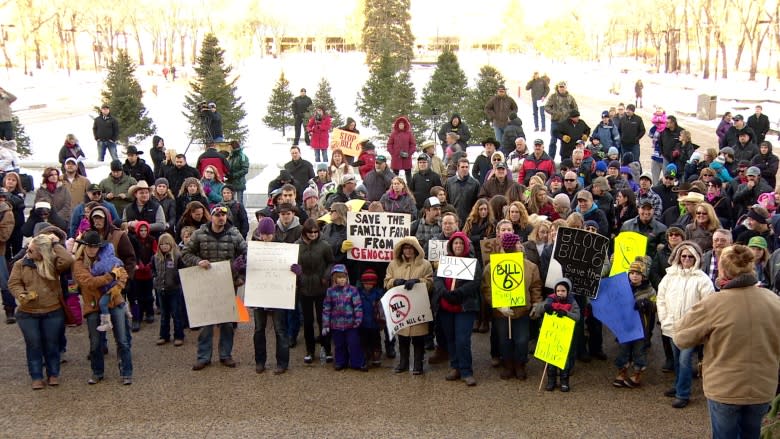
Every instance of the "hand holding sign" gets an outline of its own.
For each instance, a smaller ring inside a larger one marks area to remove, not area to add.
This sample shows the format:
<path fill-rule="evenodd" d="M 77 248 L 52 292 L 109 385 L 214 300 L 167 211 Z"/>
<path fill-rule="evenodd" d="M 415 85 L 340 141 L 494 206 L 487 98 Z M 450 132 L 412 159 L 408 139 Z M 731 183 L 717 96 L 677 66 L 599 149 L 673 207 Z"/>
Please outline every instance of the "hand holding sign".
<path fill-rule="evenodd" d="M 566 364 L 570 349 L 574 331 L 575 321 L 568 317 L 562 317 L 551 314 L 547 314 L 544 318 L 540 331 L 538 341 L 534 353 L 535 357 L 545 362 L 561 369 L 565 369 Z"/>

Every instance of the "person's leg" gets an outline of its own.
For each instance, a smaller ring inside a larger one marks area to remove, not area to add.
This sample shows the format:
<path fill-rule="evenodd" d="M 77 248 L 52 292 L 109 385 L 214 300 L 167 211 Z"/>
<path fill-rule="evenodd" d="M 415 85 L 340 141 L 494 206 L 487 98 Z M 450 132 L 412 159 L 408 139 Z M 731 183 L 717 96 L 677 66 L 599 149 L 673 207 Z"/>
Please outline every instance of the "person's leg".
<path fill-rule="evenodd" d="M 291 348 L 297 346 L 297 338 L 300 331 L 302 319 L 302 312 L 301 299 L 296 296 L 295 303 L 295 309 L 286 311 L 287 325 L 287 333 L 289 340 L 289 344 Z"/>
<path fill-rule="evenodd" d="M 144 320 L 148 323 L 153 323 L 155 314 L 154 309 L 153 280 L 144 280 L 139 282 L 138 281 L 139 299 L 140 305 L 144 316 Z"/>
<path fill-rule="evenodd" d="M 551 121 L 550 125 L 551 131 L 550 129 L 551 135 L 550 142 L 548 148 L 548 154 L 552 160 L 555 160 L 555 156 L 557 151 L 557 144 L 558 140 L 555 136 L 557 129 L 558 123 L 554 121 Z"/>
<path fill-rule="evenodd" d="M 546 129 L 546 115 L 544 110 L 544 106 L 540 106 L 539 109 L 541 121 L 541 130 L 543 133 Z"/>
<path fill-rule="evenodd" d="M 255 308 L 253 312 L 254 323 L 255 327 L 253 337 L 254 351 L 256 367 L 264 367 L 267 359 L 266 342 L 266 338 L 265 334 L 267 322 L 267 311 L 263 308 Z"/>
<path fill-rule="evenodd" d="M 48 377 L 58 377 L 60 374 L 61 355 L 60 344 L 60 339 L 65 327 L 64 311 L 61 309 L 42 315 L 40 320 L 41 338 L 46 370 Z"/>
<path fill-rule="evenodd" d="M 476 312 L 463 312 L 455 314 L 455 335 L 455 341 L 456 355 L 458 358 L 459 369 L 462 379 L 473 375 L 472 363 L 471 340 L 472 333 L 471 331 L 473 324 L 476 319 Z"/>
<path fill-rule="evenodd" d="M 519 379 L 523 379 L 527 378 L 526 366 L 528 362 L 530 331 L 530 319 L 527 315 L 523 317 L 511 320 L 512 328 L 512 336 L 515 366 L 517 376 Z"/>
<path fill-rule="evenodd" d="M 106 145 L 104 141 L 97 140 L 97 144 L 98 156 L 98 161 L 103 163 L 105 155 L 106 151 Z"/>
<path fill-rule="evenodd" d="M 303 121 L 303 117 L 296 115 L 295 118 L 295 124 L 294 131 L 295 133 L 293 142 L 293 146 L 297 146 L 299 143 Z"/>
<path fill-rule="evenodd" d="M 588 339 L 588 346 L 591 356 L 603 360 L 607 359 L 603 351 L 603 334 L 602 336 L 603 327 L 602 322 L 595 317 L 591 312 L 590 316 L 585 319 L 588 327 L 589 336 Z"/>
<path fill-rule="evenodd" d="M 92 374 L 98 378 L 102 379 L 104 375 L 104 356 L 102 348 L 102 337 L 106 333 L 97 331 L 97 327 L 99 323 L 99 315 L 97 312 L 93 312 L 85 316 L 85 320 L 86 320 L 90 346 L 90 363 Z"/>
<path fill-rule="evenodd" d="M 277 368 L 285 370 L 289 368 L 289 338 L 287 337 L 286 314 L 285 310 L 273 310 L 272 313 L 275 335 L 276 346 L 275 350 L 276 362 Z"/>
<path fill-rule="evenodd" d="M 651 172 L 654 184 L 659 182 L 662 177 L 664 169 L 663 163 L 659 161 L 651 159 Z"/>
<path fill-rule="evenodd" d="M 328 153 L 327 149 L 323 149 L 322 152 L 323 158 L 323 162 L 328 162 Z"/>
<path fill-rule="evenodd" d="M 397 337 L 399 342 L 398 344 L 399 362 L 395 370 L 395 371 L 400 373 L 409 371 L 409 361 L 410 351 L 411 337 L 399 335 Z"/>
<path fill-rule="evenodd" d="M 113 333 L 117 348 L 117 357 L 119 360 L 120 377 L 131 378 L 133 373 L 130 332 L 128 328 L 127 316 L 125 308 L 128 305 L 125 303 L 110 310 L 111 312 L 113 327 Z"/>
<path fill-rule="evenodd" d="M 158 292 L 158 296 L 160 299 L 160 310 L 161 308 L 160 324 L 159 339 L 166 340 L 170 340 L 170 321 L 172 317 L 172 293 L 169 291 L 164 293 Z"/>
<path fill-rule="evenodd" d="M 334 367 L 337 369 L 341 369 L 347 366 L 348 360 L 347 338 L 346 331 L 342 330 L 332 330 L 331 332 L 334 346 L 335 350 L 335 354 Z"/>
<path fill-rule="evenodd" d="M 349 366 L 353 369 L 360 369 L 367 365 L 365 356 L 361 348 L 359 331 L 357 328 L 353 328 L 346 331 L 346 343 L 349 354 Z"/>
<path fill-rule="evenodd" d="M 41 327 L 38 316 L 21 311 L 17 313 L 17 323 L 23 335 L 26 348 L 26 355 L 28 372 L 32 380 L 43 380 L 43 344 Z"/>
<path fill-rule="evenodd" d="M 112 158 L 112 160 L 118 160 L 119 158 L 117 152 L 117 150 L 116 143 L 112 141 L 108 141 L 108 149 L 109 153 Z"/>
<path fill-rule="evenodd" d="M 441 330 L 446 342 L 447 351 L 449 354 L 449 363 L 450 369 L 460 370 L 459 369 L 458 357 L 456 353 L 455 336 L 455 321 L 454 314 L 446 311 L 440 310 L 439 313 L 440 324 Z"/>
<path fill-rule="evenodd" d="M 739 438 L 754 438 L 759 437 L 763 418 L 767 413 L 769 409 L 769 404 L 754 404 L 741 406 L 740 407 L 738 418 Z"/>
<path fill-rule="evenodd" d="M 184 319 L 182 315 L 183 292 L 180 288 L 172 292 L 167 293 L 171 296 L 169 300 L 170 300 L 171 315 L 173 320 L 173 330 L 174 340 L 184 340 Z"/>
<path fill-rule="evenodd" d="M 318 326 L 318 330 L 321 332 L 323 325 L 322 321 L 323 309 L 323 302 L 324 296 L 319 296 L 314 299 L 314 302 Z M 325 352 L 326 358 L 331 356 L 331 338 L 329 334 L 325 336 L 321 337 L 320 342 Z"/>
<path fill-rule="evenodd" d="M 232 351 L 234 339 L 234 327 L 232 321 L 227 323 L 223 323 L 219 325 L 220 335 L 219 340 L 219 344 L 218 348 L 219 350 L 220 360 L 227 360 L 232 358 Z"/>
<path fill-rule="evenodd" d="M 303 329 L 306 348 L 306 356 L 313 356 L 315 348 L 314 323 L 314 300 L 312 297 L 302 296 L 300 301 L 303 312 Z"/>
<path fill-rule="evenodd" d="M 211 362 L 213 346 L 213 335 L 214 325 L 207 325 L 200 328 L 198 337 L 197 360 L 200 363 L 206 363 Z"/>
<path fill-rule="evenodd" d="M 591 361 L 587 349 L 587 341 L 585 337 L 585 318 L 580 318 L 575 325 L 573 339 L 575 351 L 578 358 L 585 362 Z M 586 305 L 586 299 L 580 295 L 575 295 L 575 299 L 580 307 L 581 310 L 584 310 Z"/>
<path fill-rule="evenodd" d="M 675 358 L 675 379 L 676 399 L 689 400 L 691 391 L 692 373 L 691 360 L 693 349 L 679 349 L 672 341 L 672 346 Z"/>
<path fill-rule="evenodd" d="M 739 432 L 739 410 L 740 406 L 729 404 L 725 404 L 708 399 L 707 401 L 711 424 L 712 434 L 712 439 L 731 439 L 740 437 Z M 759 437 L 757 436 L 741 436 L 746 438 L 751 437 Z"/>
<path fill-rule="evenodd" d="M 538 121 L 539 111 L 539 107 L 536 100 L 532 98 L 532 107 L 533 113 L 534 127 L 535 127 L 534 131 L 538 131 L 539 127 Z"/>

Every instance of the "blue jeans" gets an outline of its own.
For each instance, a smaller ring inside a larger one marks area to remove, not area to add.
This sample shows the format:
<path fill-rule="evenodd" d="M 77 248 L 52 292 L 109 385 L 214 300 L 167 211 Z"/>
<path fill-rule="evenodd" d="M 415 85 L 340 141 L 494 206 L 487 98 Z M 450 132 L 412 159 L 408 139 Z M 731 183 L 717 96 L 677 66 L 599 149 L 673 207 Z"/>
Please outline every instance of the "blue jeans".
<path fill-rule="evenodd" d="M 509 337 L 509 323 L 507 317 L 493 318 L 493 325 L 496 329 L 496 332 L 499 339 L 501 358 L 507 361 L 512 361 L 516 363 L 528 363 L 528 357 L 530 326 L 530 320 L 528 316 L 519 318 L 511 319 L 511 340 Z"/>
<path fill-rule="evenodd" d="M 644 370 L 647 366 L 647 356 L 648 344 L 644 338 L 627 343 L 623 343 L 619 344 L 618 356 L 616 357 L 615 366 L 619 369 L 628 367 L 630 362 L 633 361 L 633 367 L 637 370 Z"/>
<path fill-rule="evenodd" d="M 209 325 L 201 327 L 198 338 L 197 359 L 198 362 L 211 362 L 213 343 L 213 335 L 214 327 L 219 327 L 219 342 L 218 346 L 219 352 L 219 360 L 225 360 L 231 358 L 232 354 L 233 341 L 234 337 L 234 330 L 232 321 L 215 325 Z"/>
<path fill-rule="evenodd" d="M 498 142 L 502 141 L 505 129 L 505 127 L 498 127 L 493 124 L 494 131 L 495 137 Z"/>
<path fill-rule="evenodd" d="M 173 336 L 175 340 L 184 340 L 184 320 L 181 311 L 183 299 L 183 293 L 180 288 L 175 290 L 159 291 L 157 295 L 160 300 L 161 310 L 160 328 L 159 339 L 170 340 L 170 321 L 173 320 Z"/>
<path fill-rule="evenodd" d="M 533 113 L 535 129 L 539 128 L 538 120 L 540 115 L 541 121 L 542 132 L 543 130 L 544 132 L 546 124 L 544 106 L 537 106 L 537 100 L 533 99 L 532 100 Z"/>
<path fill-rule="evenodd" d="M 287 324 L 286 326 L 287 330 L 287 334 L 289 338 L 290 342 L 297 339 L 301 326 L 302 317 L 301 319 L 302 310 L 300 300 L 296 297 L 295 304 L 295 309 L 286 311 Z"/>
<path fill-rule="evenodd" d="M 713 439 L 730 439 L 737 438 L 739 439 L 758 438 L 760 434 L 761 423 L 763 416 L 765 416 L 769 409 L 769 404 L 735 405 L 721 403 L 708 399 L 708 406 L 710 415 Z"/>
<path fill-rule="evenodd" d="M 315 161 L 318 162 L 328 162 L 328 156 L 327 149 L 314 149 L 315 155 Z"/>
<path fill-rule="evenodd" d="M 477 312 L 469 312 L 451 313 L 440 309 L 439 314 L 443 332 L 447 341 L 447 348 L 450 358 L 450 367 L 459 371 L 462 379 L 473 375 L 472 363 L 471 338 L 473 325 L 477 317 Z"/>
<path fill-rule="evenodd" d="M 696 348 L 680 349 L 672 342 L 672 347 L 674 359 L 675 382 L 676 398 L 684 400 L 690 399 L 692 378 L 692 355 L 695 349 Z"/>
<path fill-rule="evenodd" d="M 116 147 L 116 143 L 112 141 L 108 140 L 97 140 L 98 156 L 98 161 L 103 162 L 105 155 L 107 149 L 112 159 L 113 160 L 118 160 L 117 150 Z"/>
<path fill-rule="evenodd" d="M 119 360 L 119 372 L 121 377 L 132 377 L 133 371 L 130 338 L 130 328 L 126 313 L 126 308 L 127 304 L 124 303 L 109 310 L 113 327 L 113 334 L 115 342 L 117 346 L 117 357 Z M 90 343 L 90 353 L 92 373 L 99 377 L 104 377 L 104 355 L 102 351 L 102 340 L 105 333 L 97 331 L 97 327 L 99 324 L 99 313 L 93 313 L 86 315 L 87 326 Z"/>
<path fill-rule="evenodd" d="M 35 314 L 19 311 L 16 314 L 17 323 L 25 340 L 28 371 L 32 380 L 43 380 L 44 359 L 47 376 L 56 378 L 60 373 L 60 340 L 64 327 L 64 313 L 61 308 L 51 312 L 42 314 Z"/>
<path fill-rule="evenodd" d="M 267 358 L 266 343 L 266 330 L 268 315 L 272 316 L 274 328 L 276 350 L 275 352 L 277 367 L 285 369 L 289 368 L 289 339 L 287 335 L 287 311 L 261 308 L 256 308 L 253 312 L 255 325 L 255 329 L 253 338 L 255 354 L 255 361 L 257 365 L 265 366 Z"/>
<path fill-rule="evenodd" d="M 548 154 L 553 161 L 555 160 L 555 156 L 557 151 L 557 146 L 558 140 L 556 137 L 557 132 L 559 123 L 551 120 L 550 125 L 550 129 L 551 137 L 550 142 L 548 148 Z"/>
<path fill-rule="evenodd" d="M 109 312 L 109 306 L 111 299 L 111 295 L 106 292 L 98 299 L 98 305 L 100 314 L 108 314 Z"/>

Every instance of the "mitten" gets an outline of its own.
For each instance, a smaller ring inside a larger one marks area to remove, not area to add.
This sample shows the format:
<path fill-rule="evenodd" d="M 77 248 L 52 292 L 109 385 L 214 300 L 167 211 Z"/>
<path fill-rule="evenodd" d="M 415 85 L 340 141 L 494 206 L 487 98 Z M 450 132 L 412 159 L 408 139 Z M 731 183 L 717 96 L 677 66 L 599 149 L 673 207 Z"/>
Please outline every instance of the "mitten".
<path fill-rule="evenodd" d="M 534 304 L 529 314 L 530 318 L 535 320 L 541 318 L 544 313 L 544 303 L 540 302 L 535 304 Z"/>
<path fill-rule="evenodd" d="M 567 316 L 567 312 L 562 310 L 558 310 L 554 313 L 556 313 L 558 317 L 563 317 Z"/>
<path fill-rule="evenodd" d="M 414 286 L 415 284 L 419 283 L 419 279 L 408 279 L 404 284 L 404 288 L 407 290 L 411 290 Z"/>
<path fill-rule="evenodd" d="M 323 337 L 328 335 L 330 331 L 329 328 L 323 328 L 321 333 Z"/>
<path fill-rule="evenodd" d="M 674 150 L 672 153 L 672 158 L 676 159 L 680 157 L 681 154 L 679 150 Z"/>
<path fill-rule="evenodd" d="M 499 312 L 504 316 L 508 318 L 511 318 L 513 314 L 511 308 L 507 307 L 500 307 L 502 308 L 498 308 Z"/>
<path fill-rule="evenodd" d="M 544 305 L 544 309 L 546 313 L 551 314 L 554 312 L 553 308 L 551 303 L 547 303 Z"/>
<path fill-rule="evenodd" d="M 204 185 L 203 190 L 206 195 L 209 195 L 211 191 L 211 187 L 209 186 L 205 186 Z"/>
<path fill-rule="evenodd" d="M 405 279 L 397 279 L 393 282 L 393 286 L 397 286 L 404 285 L 406 281 Z"/>
<path fill-rule="evenodd" d="M 571 141 L 571 137 L 568 135 L 563 135 L 561 139 L 562 139 L 564 143 L 569 143 Z"/>
<path fill-rule="evenodd" d="M 341 251 L 342 253 L 346 253 L 351 250 L 354 246 L 354 244 L 349 240 L 344 240 L 341 245 Z"/>
<path fill-rule="evenodd" d="M 295 263 L 297 264 L 292 264 L 290 267 L 290 271 L 294 273 L 296 276 L 300 276 L 302 273 L 302 268 L 299 264 Z"/>
<path fill-rule="evenodd" d="M 586 140 L 587 142 L 589 138 L 587 134 L 584 134 L 581 136 L 581 140 L 585 142 Z"/>

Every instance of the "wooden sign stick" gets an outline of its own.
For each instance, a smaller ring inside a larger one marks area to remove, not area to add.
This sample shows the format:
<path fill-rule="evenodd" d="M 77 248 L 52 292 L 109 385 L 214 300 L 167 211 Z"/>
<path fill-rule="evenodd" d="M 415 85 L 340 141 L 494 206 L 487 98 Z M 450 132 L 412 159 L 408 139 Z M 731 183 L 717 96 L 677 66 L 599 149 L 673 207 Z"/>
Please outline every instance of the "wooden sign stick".
<path fill-rule="evenodd" d="M 538 392 L 541 392 L 542 388 L 542 386 L 546 373 L 547 373 L 548 363 L 545 363 L 545 365 L 542 376 L 540 382 L 538 390 Z"/>
<path fill-rule="evenodd" d="M 507 317 L 508 321 L 508 337 L 511 341 L 512 338 L 512 334 L 511 323 L 512 320 L 511 317 Z"/>

